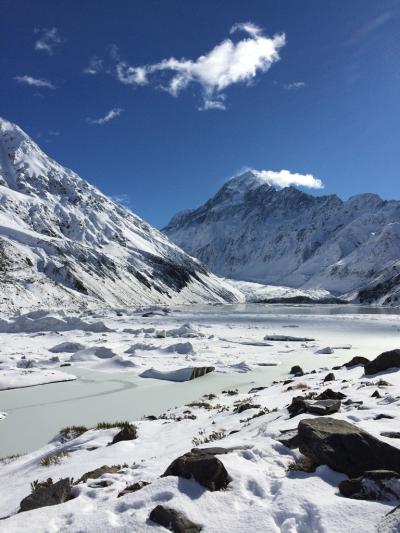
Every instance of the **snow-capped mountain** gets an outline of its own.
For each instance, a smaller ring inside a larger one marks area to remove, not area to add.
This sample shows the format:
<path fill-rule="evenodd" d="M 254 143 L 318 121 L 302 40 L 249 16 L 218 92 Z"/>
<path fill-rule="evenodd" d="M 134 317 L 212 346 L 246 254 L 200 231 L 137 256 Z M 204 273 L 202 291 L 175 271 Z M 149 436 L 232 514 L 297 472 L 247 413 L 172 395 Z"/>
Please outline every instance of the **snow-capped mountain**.
<path fill-rule="evenodd" d="M 63 167 L 45 155 L 32 139 L 17 126 L 0 118 L 0 308 L 11 309 L 24 307 L 74 305 L 91 301 L 114 305 L 165 303 L 214 302 L 236 301 L 239 293 L 206 270 L 198 261 L 190 257 L 160 233 L 127 209 L 115 203 L 72 171 Z"/>
<path fill-rule="evenodd" d="M 277 190 L 255 173 L 249 171 L 230 180 L 208 201 L 197 209 L 184 211 L 175 215 L 163 230 L 166 235 L 178 245 L 205 264 L 216 274 L 236 279 L 305 288 L 324 288 L 336 294 L 348 294 L 362 302 L 393 303 L 400 302 L 400 201 L 385 201 L 375 194 L 362 194 L 343 201 L 335 195 L 315 197 L 292 187 Z"/>

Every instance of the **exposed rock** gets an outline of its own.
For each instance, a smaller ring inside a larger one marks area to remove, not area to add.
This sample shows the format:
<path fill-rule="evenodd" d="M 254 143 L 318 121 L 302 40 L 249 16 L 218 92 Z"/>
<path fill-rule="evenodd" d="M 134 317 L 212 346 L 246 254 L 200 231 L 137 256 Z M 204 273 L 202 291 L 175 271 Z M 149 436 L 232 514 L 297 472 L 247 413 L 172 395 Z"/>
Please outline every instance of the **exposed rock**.
<path fill-rule="evenodd" d="M 324 400 L 305 400 L 306 410 L 308 412 L 314 414 L 322 415 L 326 415 L 334 413 L 340 410 L 341 404 L 341 400 L 335 400 L 328 399 Z"/>
<path fill-rule="evenodd" d="M 201 531 L 202 527 L 189 520 L 183 513 L 168 507 L 157 505 L 151 512 L 149 516 L 150 520 L 158 524 L 175 533 L 198 533 Z"/>
<path fill-rule="evenodd" d="M 380 433 L 382 437 L 383 436 L 389 438 L 400 439 L 400 432 L 393 431 L 385 431 Z"/>
<path fill-rule="evenodd" d="M 190 380 L 192 380 L 205 375 L 208 373 L 213 372 L 215 369 L 215 367 L 211 366 L 209 367 L 194 367 L 191 375 Z"/>
<path fill-rule="evenodd" d="M 398 533 L 400 530 L 400 505 L 393 509 L 388 513 L 383 518 L 378 525 L 377 529 L 377 533 Z"/>
<path fill-rule="evenodd" d="M 211 491 L 222 490 L 226 488 L 230 481 L 229 476 L 223 464 L 215 455 L 210 453 L 205 450 L 201 450 L 194 452 L 192 451 L 181 456 L 174 460 L 169 466 L 162 477 L 171 476 L 176 476 L 188 479 L 193 478 L 204 487 Z"/>
<path fill-rule="evenodd" d="M 300 377 L 304 375 L 304 371 L 303 370 L 299 365 L 294 365 L 289 372 L 289 374 L 291 374 L 295 376 L 296 377 Z"/>
<path fill-rule="evenodd" d="M 381 396 L 378 390 L 376 390 L 372 393 L 371 397 L 378 398 L 378 399 L 382 397 Z"/>
<path fill-rule="evenodd" d="M 351 368 L 355 366 L 363 366 L 369 363 L 369 359 L 366 358 L 361 356 L 356 356 L 346 363 L 345 362 L 342 366 L 347 368 Z"/>
<path fill-rule="evenodd" d="M 324 347 L 315 351 L 315 354 L 330 354 L 334 353 L 334 351 L 331 347 L 327 346 L 329 347 Z"/>
<path fill-rule="evenodd" d="M 397 349 L 385 352 L 384 352 L 378 356 L 373 360 L 366 363 L 364 367 L 365 373 L 367 375 L 375 374 L 392 368 L 400 368 L 400 349 Z"/>
<path fill-rule="evenodd" d="M 301 420 L 298 427 L 299 435 L 299 451 L 318 464 L 325 464 L 338 472 L 342 472 L 352 477 L 359 476 L 369 470 L 393 470 L 400 473 L 400 450 L 376 438 L 360 428 L 345 421 L 327 417 Z"/>
<path fill-rule="evenodd" d="M 129 493 L 135 492 L 150 484 L 149 482 L 143 481 L 139 481 L 137 482 L 127 486 L 119 493 L 117 497 L 120 497 L 125 495 Z"/>
<path fill-rule="evenodd" d="M 336 378 L 335 377 L 334 373 L 330 372 L 331 373 L 328 373 L 325 377 L 323 381 L 326 382 L 331 381 L 335 381 Z"/>
<path fill-rule="evenodd" d="M 247 403 L 242 403 L 236 406 L 236 407 L 234 410 L 235 413 L 241 413 L 245 411 L 246 410 L 255 408 L 259 408 L 262 406 L 259 404 L 254 404 L 250 402 L 245 402 Z"/>
<path fill-rule="evenodd" d="M 20 504 L 20 508 L 18 512 L 23 512 L 47 506 L 57 505 L 65 502 L 73 498 L 72 491 L 72 480 L 68 478 L 61 479 L 54 484 L 51 478 L 46 481 L 32 483 L 32 493 L 23 499 Z"/>
<path fill-rule="evenodd" d="M 117 443 L 121 441 L 133 440 L 137 438 L 137 430 L 136 426 L 130 424 L 125 426 L 114 436 L 114 437 L 111 443 L 110 442 L 111 445 Z"/>
<path fill-rule="evenodd" d="M 282 335 L 266 335 L 263 340 L 272 341 L 279 341 L 300 342 L 310 342 L 316 340 L 312 338 L 300 337 L 298 337 Z"/>
<path fill-rule="evenodd" d="M 360 477 L 353 479 L 343 480 L 339 485 L 339 490 L 342 495 L 349 498 L 368 500 L 383 500 L 400 499 L 400 474 L 394 471 L 382 470 L 374 470 L 372 471 L 367 471 Z"/>
<path fill-rule="evenodd" d="M 285 446 L 291 449 L 293 449 L 298 448 L 299 444 L 298 437 L 298 432 L 297 428 L 293 428 L 295 429 L 283 430 L 282 430 L 280 435 L 275 439 Z"/>
<path fill-rule="evenodd" d="M 105 488 L 112 485 L 114 481 L 107 479 L 103 480 L 95 481 L 87 484 L 91 488 Z"/>
<path fill-rule="evenodd" d="M 374 420 L 388 419 L 392 419 L 396 418 L 394 416 L 382 413 L 378 413 L 374 418 Z"/>
<path fill-rule="evenodd" d="M 325 415 L 331 414 L 338 411 L 340 408 L 341 404 L 340 400 L 334 399 L 330 399 L 306 400 L 301 396 L 297 396 L 292 399 L 292 403 L 288 406 L 288 410 L 291 418 L 303 413 L 307 412 L 312 414 Z"/>
<path fill-rule="evenodd" d="M 86 346 L 80 343 L 76 342 L 73 342 L 67 341 L 56 345 L 49 349 L 50 352 L 55 353 L 73 353 L 86 348 Z"/>
<path fill-rule="evenodd" d="M 316 397 L 317 400 L 341 400 L 347 397 L 346 396 L 346 395 L 342 393 L 337 391 L 333 391 L 332 389 L 328 388 L 318 395 Z"/>
<path fill-rule="evenodd" d="M 260 386 L 259 387 L 255 387 L 251 388 L 248 392 L 248 394 L 250 394 L 258 392 L 267 388 L 268 387 Z"/>
<path fill-rule="evenodd" d="M 121 466 L 119 465 L 114 465 L 110 466 L 106 465 L 103 465 L 103 466 L 88 472 L 82 475 L 80 479 L 73 484 L 85 483 L 88 479 L 96 479 L 107 473 L 116 473 L 121 470 Z"/>

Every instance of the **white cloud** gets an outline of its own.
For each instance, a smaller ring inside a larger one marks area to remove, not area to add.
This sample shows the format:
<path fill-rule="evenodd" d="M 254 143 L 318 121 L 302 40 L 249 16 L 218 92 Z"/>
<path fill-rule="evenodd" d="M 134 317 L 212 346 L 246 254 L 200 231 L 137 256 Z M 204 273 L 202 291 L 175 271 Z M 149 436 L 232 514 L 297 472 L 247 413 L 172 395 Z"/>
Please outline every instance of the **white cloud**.
<path fill-rule="evenodd" d="M 55 89 L 56 88 L 50 81 L 43 79 L 34 78 L 34 77 L 27 75 L 23 75 L 25 76 L 17 76 L 14 78 L 17 82 L 28 85 L 41 88 Z"/>
<path fill-rule="evenodd" d="M 90 124 L 97 125 L 102 125 L 106 123 L 107 123 L 120 115 L 123 111 L 123 109 L 119 108 L 114 108 L 104 115 L 104 116 L 97 119 L 93 119 L 89 118 L 87 120 Z"/>
<path fill-rule="evenodd" d="M 282 188 L 287 187 L 292 185 L 316 189 L 320 189 L 324 188 L 323 182 L 310 174 L 305 174 L 293 173 L 287 170 L 276 171 L 266 170 L 259 171 L 253 170 L 252 172 L 267 183 Z"/>
<path fill-rule="evenodd" d="M 60 45 L 63 41 L 56 27 L 51 28 L 35 28 L 35 33 L 39 34 L 39 38 L 35 43 L 35 49 L 39 51 L 44 51 L 51 55 L 53 54 L 53 50 L 56 46 Z"/>
<path fill-rule="evenodd" d="M 90 60 L 88 66 L 82 71 L 86 74 L 93 75 L 97 74 L 102 70 L 103 66 L 103 60 L 96 56 L 93 56 Z"/>
<path fill-rule="evenodd" d="M 283 86 L 284 89 L 289 90 L 294 90 L 298 89 L 303 88 L 306 86 L 306 83 L 301 81 L 298 82 L 284 83 Z"/>
<path fill-rule="evenodd" d="M 285 34 L 278 34 L 271 38 L 264 35 L 262 29 L 250 22 L 234 24 L 230 31 L 230 35 L 241 31 L 247 35 L 236 42 L 229 38 L 224 40 L 207 53 L 194 60 L 182 58 L 178 59 L 172 57 L 153 64 L 138 66 L 131 66 L 122 61 L 117 62 L 116 75 L 118 80 L 123 83 L 133 85 L 145 85 L 158 80 L 154 80 L 157 74 L 161 74 L 163 84 L 166 76 L 168 82 L 162 87 L 174 96 L 178 96 L 180 92 L 193 83 L 201 86 L 203 104 L 199 109 L 225 109 L 223 91 L 233 84 L 240 83 L 251 83 L 258 73 L 267 72 L 273 63 L 277 62 L 280 58 L 279 51 L 285 44 Z"/>

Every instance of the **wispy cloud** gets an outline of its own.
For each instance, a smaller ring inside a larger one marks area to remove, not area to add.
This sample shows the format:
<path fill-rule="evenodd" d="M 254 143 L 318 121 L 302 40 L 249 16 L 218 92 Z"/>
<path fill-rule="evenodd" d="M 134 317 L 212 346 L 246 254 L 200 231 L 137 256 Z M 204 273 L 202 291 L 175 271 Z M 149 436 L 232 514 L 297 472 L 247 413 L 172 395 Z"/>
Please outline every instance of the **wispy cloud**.
<path fill-rule="evenodd" d="M 121 60 L 117 61 L 115 71 L 117 79 L 122 83 L 135 86 L 140 85 L 154 84 L 161 87 L 173 96 L 177 96 L 191 84 L 197 84 L 201 88 L 203 102 L 199 109 L 205 110 L 212 109 L 225 110 L 225 96 L 224 92 L 229 86 L 239 83 L 250 84 L 258 74 L 267 72 L 273 64 L 280 60 L 279 51 L 286 43 L 285 34 L 278 34 L 272 37 L 266 36 L 261 28 L 250 22 L 234 24 L 229 34 L 245 33 L 244 37 L 236 41 L 228 38 L 218 44 L 208 52 L 195 59 L 177 59 L 172 57 L 153 64 L 137 66 L 132 66 Z"/>
<path fill-rule="evenodd" d="M 285 83 L 283 84 L 283 88 L 286 90 L 297 90 L 306 87 L 307 84 L 305 82 L 301 81 L 296 81 L 298 82 Z"/>
<path fill-rule="evenodd" d="M 34 78 L 34 77 L 28 75 L 24 75 L 22 76 L 17 76 L 14 78 L 17 82 L 31 86 L 42 88 L 55 89 L 56 87 L 49 81 L 45 79 Z"/>
<path fill-rule="evenodd" d="M 93 75 L 97 74 L 102 71 L 103 67 L 103 60 L 96 56 L 93 56 L 90 60 L 88 66 L 82 71 L 86 74 Z"/>
<path fill-rule="evenodd" d="M 62 43 L 63 41 L 62 37 L 61 37 L 57 28 L 53 27 L 54 28 L 35 28 L 34 33 L 40 35 L 38 39 L 35 43 L 35 50 L 47 52 L 49 55 L 53 55 L 54 48 Z"/>
<path fill-rule="evenodd" d="M 123 109 L 119 108 L 113 108 L 104 115 L 104 116 L 97 119 L 93 119 L 89 118 L 87 120 L 90 124 L 97 125 L 102 125 L 109 122 L 119 116 L 123 111 Z"/>
<path fill-rule="evenodd" d="M 266 170 L 256 171 L 258 170 L 252 170 L 252 172 L 267 183 L 282 188 L 287 187 L 292 185 L 316 189 L 320 189 L 324 188 L 323 182 L 310 174 L 293 173 L 287 170 L 276 171 Z"/>

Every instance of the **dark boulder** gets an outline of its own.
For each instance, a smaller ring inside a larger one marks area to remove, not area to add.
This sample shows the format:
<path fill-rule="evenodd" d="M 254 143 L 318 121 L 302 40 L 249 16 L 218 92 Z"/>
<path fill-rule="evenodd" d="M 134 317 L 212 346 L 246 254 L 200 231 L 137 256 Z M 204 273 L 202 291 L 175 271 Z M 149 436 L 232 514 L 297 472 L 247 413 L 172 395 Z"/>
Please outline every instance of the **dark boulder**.
<path fill-rule="evenodd" d="M 332 389 L 328 388 L 321 393 L 315 397 L 315 399 L 320 400 L 341 400 L 347 397 L 346 396 L 346 395 L 340 392 L 334 391 Z"/>
<path fill-rule="evenodd" d="M 161 477 L 174 476 L 182 477 L 188 479 L 193 478 L 204 487 L 211 491 L 222 490 L 228 486 L 230 479 L 228 474 L 223 464 L 215 455 L 204 450 L 192 451 L 181 456 L 174 460 Z"/>
<path fill-rule="evenodd" d="M 334 373 L 330 372 L 331 373 L 328 373 L 325 377 L 323 381 L 326 382 L 331 381 L 335 381 L 336 378 L 335 377 Z"/>
<path fill-rule="evenodd" d="M 369 363 L 369 359 L 366 358 L 361 356 L 356 356 L 346 363 L 345 362 L 342 366 L 347 368 L 351 368 L 355 366 L 363 366 Z"/>
<path fill-rule="evenodd" d="M 380 433 L 382 437 L 383 436 L 388 438 L 399 439 L 400 439 L 400 432 L 390 431 L 385 431 Z"/>
<path fill-rule="evenodd" d="M 73 498 L 72 491 L 72 480 L 68 478 L 61 479 L 54 484 L 50 477 L 47 481 L 37 482 L 38 481 L 32 483 L 32 490 L 31 494 L 24 498 L 21 502 L 19 512 L 23 512 L 47 506 L 57 505 L 65 502 Z"/>
<path fill-rule="evenodd" d="M 183 513 L 168 507 L 158 505 L 150 512 L 149 519 L 154 522 L 175 533 L 199 533 L 203 527 L 194 523 L 186 517 Z"/>
<path fill-rule="evenodd" d="M 292 367 L 289 373 L 290 374 L 296 376 L 294 377 L 299 377 L 304 375 L 304 371 L 303 370 L 299 365 L 296 365 Z"/>
<path fill-rule="evenodd" d="M 293 449 L 298 448 L 299 444 L 298 435 L 298 431 L 296 427 L 295 429 L 283 430 L 282 430 L 280 435 L 276 438 L 276 440 L 285 446 L 291 449 Z"/>
<path fill-rule="evenodd" d="M 138 482 L 128 485 L 119 493 L 117 497 L 120 497 L 125 495 L 129 493 L 135 492 L 143 488 L 148 485 L 150 485 L 150 483 L 145 481 L 138 481 Z"/>
<path fill-rule="evenodd" d="M 400 474 L 394 471 L 380 470 L 374 470 L 372 471 L 366 471 L 362 476 L 352 479 L 343 480 L 339 485 L 339 490 L 342 495 L 349 498 L 367 500 L 400 500 Z"/>
<path fill-rule="evenodd" d="M 97 479 L 103 475 L 107 473 L 116 473 L 121 470 L 121 466 L 119 465 L 114 465 L 110 466 L 106 465 L 103 465 L 103 466 L 83 474 L 79 480 L 75 482 L 75 484 L 84 483 L 89 479 Z"/>
<path fill-rule="evenodd" d="M 325 464 L 338 472 L 342 472 L 352 477 L 360 476 L 367 470 L 393 470 L 400 473 L 400 450 L 376 438 L 360 428 L 345 421 L 327 417 L 301 420 L 298 427 L 299 437 L 299 451 L 318 464 Z"/>
<path fill-rule="evenodd" d="M 381 396 L 378 390 L 376 390 L 371 394 L 371 398 L 372 397 L 380 399 L 381 397 Z"/>
<path fill-rule="evenodd" d="M 322 416 L 332 414 L 340 410 L 341 405 L 341 401 L 336 399 L 323 399 L 307 400 L 301 396 L 297 396 L 292 399 L 292 403 L 288 406 L 288 410 L 291 418 L 303 413 L 317 414 Z"/>
<path fill-rule="evenodd" d="M 396 349 L 390 351 L 384 352 L 374 359 L 375 360 L 370 361 L 364 365 L 364 370 L 366 375 L 370 375 L 378 373 L 393 368 L 400 368 L 400 349 Z"/>
<path fill-rule="evenodd" d="M 137 438 L 137 430 L 136 426 L 129 424 L 130 425 L 125 425 L 114 437 L 111 443 L 110 442 L 111 445 L 117 443 L 121 441 L 133 440 Z"/>

